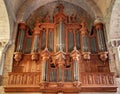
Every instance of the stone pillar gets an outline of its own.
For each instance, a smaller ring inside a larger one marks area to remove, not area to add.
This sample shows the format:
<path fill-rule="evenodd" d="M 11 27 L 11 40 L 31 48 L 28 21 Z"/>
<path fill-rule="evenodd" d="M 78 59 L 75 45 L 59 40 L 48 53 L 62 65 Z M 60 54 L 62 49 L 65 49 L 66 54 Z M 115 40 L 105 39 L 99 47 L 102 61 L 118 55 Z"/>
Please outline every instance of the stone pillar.
<path fill-rule="evenodd" d="M 116 76 L 119 77 L 120 77 L 120 54 L 119 56 L 120 52 L 120 43 L 119 45 L 120 41 L 120 40 L 113 40 L 115 41 L 111 41 L 111 44 L 113 52 L 111 53 L 109 53 L 113 56 L 109 58 L 111 58 L 114 60 L 110 60 L 115 63 L 116 72 Z M 112 57 L 113 57 L 114 58 L 112 58 Z"/>

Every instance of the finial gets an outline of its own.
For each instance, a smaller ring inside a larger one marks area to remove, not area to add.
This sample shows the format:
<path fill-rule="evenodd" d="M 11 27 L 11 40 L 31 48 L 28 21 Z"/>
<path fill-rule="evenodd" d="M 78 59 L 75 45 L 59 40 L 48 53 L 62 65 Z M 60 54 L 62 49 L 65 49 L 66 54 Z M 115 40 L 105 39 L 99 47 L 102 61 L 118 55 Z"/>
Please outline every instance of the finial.
<path fill-rule="evenodd" d="M 63 4 L 59 4 L 58 8 L 57 6 L 59 12 L 63 12 L 64 7 Z"/>
<path fill-rule="evenodd" d="M 35 26 L 38 27 L 40 22 L 40 17 L 37 17 L 35 22 Z"/>
<path fill-rule="evenodd" d="M 74 23 L 76 22 L 76 16 L 77 15 L 73 14 L 71 16 L 71 22 Z"/>
<path fill-rule="evenodd" d="M 47 13 L 45 20 L 46 23 L 49 23 L 50 21 L 50 17 Z"/>

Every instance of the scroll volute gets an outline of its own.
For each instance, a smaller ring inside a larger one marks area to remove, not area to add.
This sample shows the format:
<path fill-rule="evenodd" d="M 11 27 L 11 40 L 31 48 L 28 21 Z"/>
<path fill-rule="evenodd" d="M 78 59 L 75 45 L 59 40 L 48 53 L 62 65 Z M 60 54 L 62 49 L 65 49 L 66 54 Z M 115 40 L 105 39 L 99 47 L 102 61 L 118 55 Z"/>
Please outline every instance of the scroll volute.
<path fill-rule="evenodd" d="M 99 56 L 102 61 L 106 61 L 108 57 L 108 52 L 99 52 Z"/>
<path fill-rule="evenodd" d="M 90 60 L 90 56 L 91 52 L 83 52 L 83 59 L 86 60 Z"/>
<path fill-rule="evenodd" d="M 22 59 L 22 52 L 14 52 L 14 57 L 15 61 L 20 62 Z"/>

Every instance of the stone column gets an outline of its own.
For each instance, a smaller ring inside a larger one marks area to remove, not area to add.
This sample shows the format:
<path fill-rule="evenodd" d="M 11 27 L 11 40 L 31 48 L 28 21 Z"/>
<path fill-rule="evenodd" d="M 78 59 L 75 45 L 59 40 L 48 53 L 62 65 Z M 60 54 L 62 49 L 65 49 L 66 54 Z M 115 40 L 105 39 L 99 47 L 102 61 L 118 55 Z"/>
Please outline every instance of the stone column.
<path fill-rule="evenodd" d="M 112 52 L 113 58 L 111 59 L 115 59 L 110 61 L 113 61 L 115 63 L 116 71 L 116 76 L 119 77 L 120 77 L 120 54 L 119 56 L 120 52 L 120 43 L 119 45 L 120 41 L 120 40 L 113 40 L 115 41 L 111 41 L 111 45 L 113 50 L 113 54 Z"/>

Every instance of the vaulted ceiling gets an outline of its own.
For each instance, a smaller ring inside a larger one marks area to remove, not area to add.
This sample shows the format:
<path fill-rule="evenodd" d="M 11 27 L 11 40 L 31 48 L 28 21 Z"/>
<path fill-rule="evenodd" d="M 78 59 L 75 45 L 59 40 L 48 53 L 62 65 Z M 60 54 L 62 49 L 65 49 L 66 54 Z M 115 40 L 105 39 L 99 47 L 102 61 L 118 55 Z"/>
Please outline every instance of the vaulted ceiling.
<path fill-rule="evenodd" d="M 3 0 L 6 6 L 7 11 L 10 25 L 10 30 L 9 30 L 11 35 L 10 36 L 12 35 L 15 30 L 13 29 L 15 28 L 14 23 L 18 23 L 22 21 L 26 22 L 29 18 L 34 16 L 33 13 L 34 15 L 35 13 L 36 12 L 40 10 L 40 12 L 42 8 L 47 6 L 51 5 L 53 6 L 48 7 L 46 11 L 51 11 L 51 9 L 56 8 L 55 5 L 56 3 L 56 5 L 60 3 L 67 4 L 65 5 L 70 5 L 75 6 L 73 7 L 79 10 L 80 8 L 82 12 L 83 10 L 82 14 L 83 13 L 86 13 L 86 15 L 89 15 L 90 19 L 95 20 L 97 18 L 104 18 L 107 14 L 108 16 L 108 12 L 111 7 L 113 3 L 112 2 L 116 0 Z M 69 6 L 65 7 L 68 8 L 69 12 L 71 12 L 71 7 L 67 7 Z M 81 13 L 81 12 L 79 13 L 78 13 L 79 11 L 76 12 L 79 14 Z M 110 21 L 110 17 L 108 20 Z M 30 16 L 32 15 L 33 15 L 33 16 Z M 109 29 L 109 26 L 108 27 Z"/>
<path fill-rule="evenodd" d="M 32 12 L 39 8 L 40 7 L 45 5 L 49 3 L 56 2 L 54 1 L 62 2 L 66 2 L 77 6 L 82 8 L 83 9 L 90 15 L 92 15 L 90 16 L 94 18 L 99 17 L 103 17 L 105 14 L 110 5 L 111 1 L 112 0 L 5 0 L 6 2 L 10 2 L 8 3 L 12 5 L 11 6 L 14 11 L 14 13 L 17 19 L 17 20 L 21 21 L 19 20 L 26 20 Z"/>

